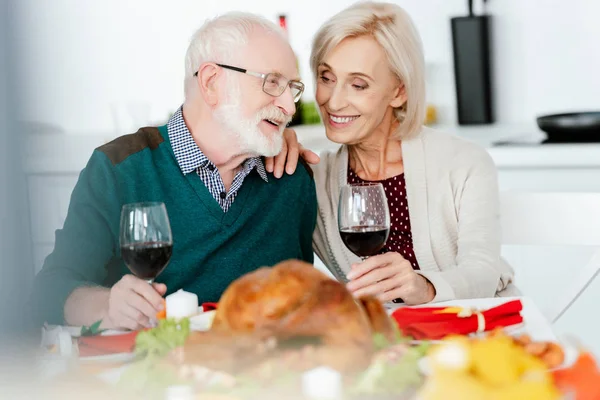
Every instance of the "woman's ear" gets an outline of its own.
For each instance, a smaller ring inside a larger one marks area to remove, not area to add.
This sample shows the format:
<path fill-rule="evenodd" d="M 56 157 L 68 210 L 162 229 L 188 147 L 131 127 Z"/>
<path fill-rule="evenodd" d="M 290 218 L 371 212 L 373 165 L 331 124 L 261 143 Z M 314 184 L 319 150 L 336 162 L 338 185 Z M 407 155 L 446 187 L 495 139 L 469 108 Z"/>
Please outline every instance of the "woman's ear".
<path fill-rule="evenodd" d="M 393 108 L 399 108 L 405 104 L 407 100 L 406 89 L 405 91 L 405 86 L 403 83 L 399 83 L 401 84 L 395 89 L 395 93 L 394 96 L 391 101 L 390 104 Z"/>
<path fill-rule="evenodd" d="M 206 63 L 201 65 L 197 72 L 196 80 L 202 97 L 207 104 L 211 106 L 217 105 L 219 100 L 218 91 L 218 85 L 217 80 L 219 69 L 214 63 Z"/>

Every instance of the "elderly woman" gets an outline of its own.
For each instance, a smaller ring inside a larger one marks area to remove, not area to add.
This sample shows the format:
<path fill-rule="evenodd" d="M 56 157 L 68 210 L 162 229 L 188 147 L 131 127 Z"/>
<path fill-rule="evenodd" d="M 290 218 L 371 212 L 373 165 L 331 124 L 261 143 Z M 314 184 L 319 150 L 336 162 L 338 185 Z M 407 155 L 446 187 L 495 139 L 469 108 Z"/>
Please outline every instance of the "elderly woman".
<path fill-rule="evenodd" d="M 425 106 L 424 58 L 420 38 L 410 18 L 404 10 L 395 4 L 366 2 L 354 5 L 333 16 L 319 29 L 313 42 L 311 66 L 316 79 L 316 101 L 320 110 L 328 139 L 342 145 L 336 153 L 322 153 L 320 162 L 314 169 L 320 213 L 313 239 L 313 249 L 337 279 L 348 282 L 347 287 L 356 295 L 373 294 L 381 300 L 417 304 L 461 298 L 474 298 L 517 293 L 511 283 L 513 271 L 500 256 L 500 235 L 497 175 L 493 162 L 485 150 L 467 141 L 423 126 Z M 381 252 L 363 261 L 348 250 L 340 237 L 337 218 L 340 189 L 344 184 L 378 182 L 384 186 L 391 215 L 390 236 Z"/>

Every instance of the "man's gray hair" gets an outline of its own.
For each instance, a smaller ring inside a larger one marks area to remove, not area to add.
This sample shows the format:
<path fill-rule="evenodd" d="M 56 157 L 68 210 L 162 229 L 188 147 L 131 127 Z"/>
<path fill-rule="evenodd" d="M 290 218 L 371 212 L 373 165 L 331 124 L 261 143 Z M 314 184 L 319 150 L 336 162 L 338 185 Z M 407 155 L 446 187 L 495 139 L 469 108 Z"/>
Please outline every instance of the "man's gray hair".
<path fill-rule="evenodd" d="M 195 75 L 202 63 L 208 62 L 240 64 L 244 60 L 239 60 L 240 49 L 247 44 L 250 35 L 254 29 L 261 28 L 268 32 L 279 36 L 287 41 L 284 32 L 279 26 L 265 18 L 256 14 L 241 12 L 230 12 L 208 20 L 193 34 L 186 53 L 185 62 L 184 91 L 186 99 L 195 84 Z"/>

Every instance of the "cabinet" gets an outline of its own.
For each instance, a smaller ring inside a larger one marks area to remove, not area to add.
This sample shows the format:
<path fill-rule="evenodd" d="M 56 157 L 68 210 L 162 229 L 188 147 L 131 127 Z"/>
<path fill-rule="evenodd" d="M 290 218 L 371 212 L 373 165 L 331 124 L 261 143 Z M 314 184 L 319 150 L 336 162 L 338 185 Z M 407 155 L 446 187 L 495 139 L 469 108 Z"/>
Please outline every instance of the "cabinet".
<path fill-rule="evenodd" d="M 32 236 L 33 252 L 35 269 L 36 274 L 42 266 L 44 259 L 52 250 L 55 238 L 55 230 L 61 228 L 63 224 L 67 214 L 71 193 L 76 183 L 78 176 L 77 172 L 72 174 L 59 174 L 55 175 L 51 174 L 30 175 L 28 178 L 28 191 L 30 206 L 30 220 Z"/>
<path fill-rule="evenodd" d="M 27 175 L 27 190 L 30 209 L 30 226 L 33 257 L 35 273 L 39 272 L 47 255 L 53 250 L 56 230 L 62 228 L 68 209 L 72 191 L 77 181 L 80 172 L 85 166 L 94 149 L 107 141 L 106 137 L 98 136 L 69 135 L 52 133 L 44 134 L 39 133 L 26 136 L 25 141 L 24 169 Z"/>

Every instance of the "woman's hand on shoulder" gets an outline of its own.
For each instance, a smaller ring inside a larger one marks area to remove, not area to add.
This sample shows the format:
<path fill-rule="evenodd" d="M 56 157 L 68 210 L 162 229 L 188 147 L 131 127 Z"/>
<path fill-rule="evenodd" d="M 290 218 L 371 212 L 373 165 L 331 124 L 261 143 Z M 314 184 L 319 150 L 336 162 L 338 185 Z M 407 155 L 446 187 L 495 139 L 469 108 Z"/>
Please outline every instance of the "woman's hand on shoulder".
<path fill-rule="evenodd" d="M 400 298 L 407 304 L 413 305 L 426 303 L 432 301 L 435 296 L 435 287 L 423 276 L 414 271 L 410 262 L 397 252 L 389 252 L 384 254 L 372 256 L 361 263 L 353 264 L 347 276 L 349 280 L 347 287 L 355 297 L 370 295 L 377 297 L 382 302 L 387 302 Z"/>
<path fill-rule="evenodd" d="M 320 160 L 319 156 L 317 154 L 306 148 L 297 140 L 297 136 L 295 130 L 291 128 L 286 128 L 283 133 L 283 142 L 282 149 L 279 154 L 273 157 L 266 157 L 265 162 L 265 168 L 267 172 L 272 173 L 277 178 L 283 176 L 284 169 L 289 176 L 295 172 L 299 158 L 302 157 L 308 164 L 318 164 Z"/>

